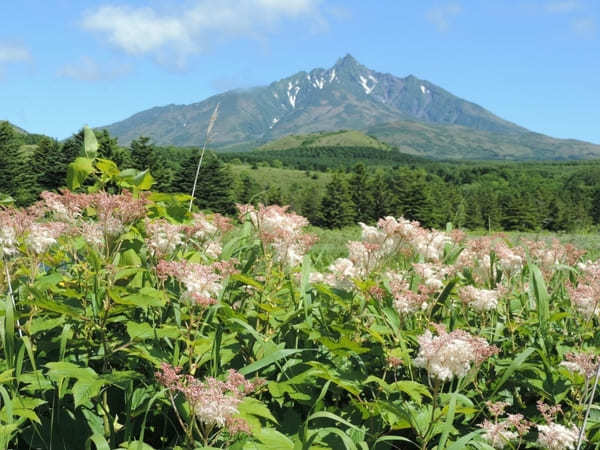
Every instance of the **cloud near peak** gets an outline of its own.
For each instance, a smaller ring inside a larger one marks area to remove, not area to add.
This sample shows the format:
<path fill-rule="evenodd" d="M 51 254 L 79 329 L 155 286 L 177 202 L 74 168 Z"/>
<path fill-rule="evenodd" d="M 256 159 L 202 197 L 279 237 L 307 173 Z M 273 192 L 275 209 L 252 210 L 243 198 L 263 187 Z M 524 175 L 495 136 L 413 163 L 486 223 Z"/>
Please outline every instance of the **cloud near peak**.
<path fill-rule="evenodd" d="M 132 55 L 143 55 L 148 54 L 163 55 L 175 52 L 177 58 L 204 50 L 213 42 L 228 38 L 239 37 L 258 37 L 271 30 L 286 19 L 303 19 L 323 21 L 319 7 L 320 0 L 222 0 L 218 2 L 203 0 L 197 0 L 187 4 L 187 9 L 182 6 L 163 10 L 147 7 L 134 7 L 123 5 L 103 5 L 87 13 L 84 17 L 82 23 L 83 28 L 103 36 L 114 46 Z"/>

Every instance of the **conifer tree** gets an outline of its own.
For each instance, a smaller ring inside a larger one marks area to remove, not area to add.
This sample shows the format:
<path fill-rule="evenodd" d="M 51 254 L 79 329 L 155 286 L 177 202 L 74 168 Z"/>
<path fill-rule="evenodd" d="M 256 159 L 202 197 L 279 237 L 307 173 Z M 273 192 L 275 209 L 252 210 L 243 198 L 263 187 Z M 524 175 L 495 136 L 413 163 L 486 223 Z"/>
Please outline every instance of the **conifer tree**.
<path fill-rule="evenodd" d="M 23 169 L 22 160 L 18 143 L 15 137 L 15 133 L 11 125 L 7 122 L 0 122 L 0 192 L 5 194 L 14 195 L 19 187 L 17 184 L 19 173 Z"/>
<path fill-rule="evenodd" d="M 33 172 L 36 174 L 37 182 L 42 190 L 55 190 L 60 187 L 65 185 L 66 181 L 66 174 L 68 163 L 63 153 L 62 147 L 58 141 L 45 137 L 40 141 L 35 150 L 31 159 L 31 165 Z"/>
<path fill-rule="evenodd" d="M 349 187 L 351 194 L 352 200 L 355 206 L 355 220 L 360 222 L 367 223 L 372 220 L 373 212 L 373 201 L 372 194 L 377 194 L 369 190 L 369 179 L 365 165 L 360 163 L 354 166 L 349 182 Z"/>
<path fill-rule="evenodd" d="M 339 228 L 353 224 L 355 215 L 354 211 L 355 207 L 350 194 L 346 180 L 338 173 L 336 173 L 326 187 L 326 191 L 323 199 L 321 203 L 321 223 L 328 228 Z"/>
<path fill-rule="evenodd" d="M 215 154 L 207 152 L 204 159 L 199 175 L 195 198 L 195 203 L 198 208 L 203 209 L 208 209 L 212 211 L 226 214 L 235 212 L 235 205 L 233 197 L 233 178 L 229 168 L 221 162 Z M 175 191 L 191 194 L 198 160 L 198 156 L 195 154 L 183 162 L 175 180 Z"/>

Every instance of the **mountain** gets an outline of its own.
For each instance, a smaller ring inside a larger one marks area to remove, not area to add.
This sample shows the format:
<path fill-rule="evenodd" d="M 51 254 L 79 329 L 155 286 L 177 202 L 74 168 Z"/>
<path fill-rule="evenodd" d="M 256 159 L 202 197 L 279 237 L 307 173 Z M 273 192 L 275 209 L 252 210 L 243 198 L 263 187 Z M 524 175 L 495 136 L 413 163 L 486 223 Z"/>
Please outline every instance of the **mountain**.
<path fill-rule="evenodd" d="M 265 86 L 242 90 L 232 90 L 193 104 L 156 107 L 136 114 L 122 121 L 104 127 L 124 145 L 142 135 L 149 136 L 159 145 L 191 146 L 202 145 L 209 119 L 216 105 L 220 104 L 219 116 L 212 133 L 211 142 L 212 147 L 241 151 L 254 148 L 282 136 L 346 129 L 364 130 L 391 144 L 404 146 L 403 151 L 435 157 L 463 158 L 478 155 L 484 158 L 545 159 L 600 157 L 600 146 L 584 143 L 575 145 L 574 141 L 554 139 L 532 133 L 526 129 L 498 117 L 480 106 L 457 97 L 430 82 L 410 75 L 404 78 L 372 70 L 360 64 L 349 54 L 328 69 L 317 68 L 307 72 L 303 71 Z M 438 147 L 442 141 L 458 145 L 452 149 L 428 151 L 427 142 Z"/>

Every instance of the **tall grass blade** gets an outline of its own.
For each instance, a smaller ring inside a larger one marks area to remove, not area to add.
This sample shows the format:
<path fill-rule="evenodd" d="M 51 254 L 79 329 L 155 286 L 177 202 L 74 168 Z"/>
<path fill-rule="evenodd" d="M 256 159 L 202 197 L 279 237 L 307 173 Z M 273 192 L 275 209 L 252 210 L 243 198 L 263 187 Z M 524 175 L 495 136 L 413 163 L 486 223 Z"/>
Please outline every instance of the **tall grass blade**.
<path fill-rule="evenodd" d="M 205 139 L 199 161 L 197 167 L 191 195 L 190 204 L 189 202 L 188 212 L 191 212 L 192 207 L 195 196 L 195 193 L 200 170 L 205 152 L 207 144 L 210 138 L 210 134 L 217 119 L 220 103 L 217 104 L 210 118 Z"/>

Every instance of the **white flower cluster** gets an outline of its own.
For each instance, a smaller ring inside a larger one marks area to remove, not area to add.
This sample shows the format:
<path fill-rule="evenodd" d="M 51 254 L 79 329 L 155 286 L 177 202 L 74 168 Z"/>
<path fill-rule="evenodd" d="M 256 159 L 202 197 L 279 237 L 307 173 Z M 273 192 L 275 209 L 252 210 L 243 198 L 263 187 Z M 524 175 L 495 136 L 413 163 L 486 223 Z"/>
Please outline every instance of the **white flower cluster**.
<path fill-rule="evenodd" d="M 442 328 L 438 327 L 439 336 L 435 336 L 428 330 L 417 339 L 420 345 L 419 352 L 414 361 L 415 366 L 427 369 L 430 375 L 442 381 L 450 380 L 454 377 L 464 377 L 470 369 L 473 363 L 478 364 L 497 352 L 497 348 L 489 345 L 485 339 L 473 336 L 462 330 L 455 330 L 450 333 L 445 332 Z"/>
<path fill-rule="evenodd" d="M 494 309 L 497 307 L 499 294 L 497 290 L 479 289 L 472 286 L 465 286 L 459 290 L 459 296 L 462 301 L 470 307 L 478 311 L 489 311 Z"/>
<path fill-rule="evenodd" d="M 0 228 L 0 256 L 10 256 L 16 253 L 16 247 L 17 243 L 16 238 L 16 234 L 14 228 L 9 226 L 4 227 Z"/>
<path fill-rule="evenodd" d="M 26 245 L 37 254 L 41 254 L 45 252 L 53 245 L 57 243 L 57 238 L 63 230 L 62 224 L 57 222 L 51 223 L 33 223 L 30 228 L 25 241 Z"/>
<path fill-rule="evenodd" d="M 579 429 L 575 426 L 568 428 L 560 424 L 552 422 L 546 425 L 537 425 L 539 433 L 538 436 L 538 443 L 544 448 L 550 450 L 574 450 L 577 442 L 579 433 Z"/>

